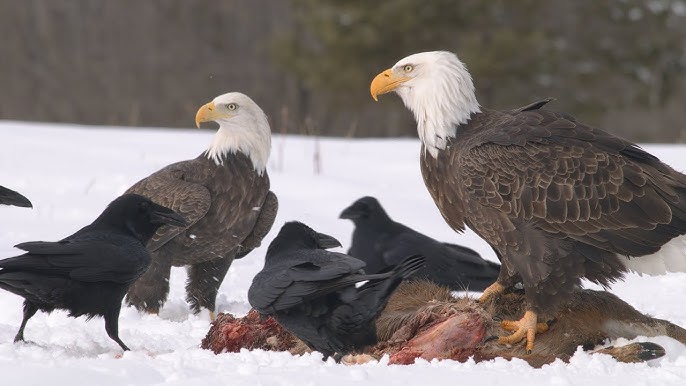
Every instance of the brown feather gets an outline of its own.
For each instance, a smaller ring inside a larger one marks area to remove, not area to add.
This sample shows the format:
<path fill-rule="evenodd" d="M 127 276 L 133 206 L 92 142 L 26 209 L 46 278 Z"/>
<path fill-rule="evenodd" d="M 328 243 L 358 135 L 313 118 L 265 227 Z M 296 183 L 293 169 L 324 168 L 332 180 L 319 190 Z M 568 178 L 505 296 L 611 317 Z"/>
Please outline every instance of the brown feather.
<path fill-rule="evenodd" d="M 255 171 L 251 160 L 241 152 L 227 154 L 219 165 L 207 158 L 204 154 L 194 159 L 169 165 L 132 186 L 127 192 L 141 194 L 184 215 L 191 224 L 184 229 L 164 227 L 156 234 L 149 246 L 153 260 L 152 268 L 133 285 L 127 297 L 130 304 L 149 311 L 156 311 L 164 300 L 168 288 L 169 270 L 171 266 L 195 266 L 189 272 L 189 298 L 195 311 L 201 306 L 214 310 L 214 297 L 203 293 L 220 284 L 233 259 L 238 255 L 242 257 L 258 246 L 273 224 L 278 206 L 277 198 L 269 189 L 269 179 L 267 173 L 260 174 Z M 214 280 L 220 283 L 208 283 Z"/>
<path fill-rule="evenodd" d="M 449 140 L 449 146 L 435 157 L 422 150 L 421 167 L 425 183 L 443 216 L 453 229 L 460 231 L 467 225 L 488 242 L 502 258 L 504 269 L 513 268 L 523 281 L 531 308 L 538 310 L 554 310 L 579 284 L 583 276 L 606 286 L 622 276 L 625 269 L 616 255 L 641 256 L 654 252 L 672 238 L 686 233 L 686 177 L 631 143 L 600 130 L 587 126 L 564 114 L 543 110 L 497 112 L 486 110 L 473 114 L 468 122 L 458 127 L 456 137 Z"/>

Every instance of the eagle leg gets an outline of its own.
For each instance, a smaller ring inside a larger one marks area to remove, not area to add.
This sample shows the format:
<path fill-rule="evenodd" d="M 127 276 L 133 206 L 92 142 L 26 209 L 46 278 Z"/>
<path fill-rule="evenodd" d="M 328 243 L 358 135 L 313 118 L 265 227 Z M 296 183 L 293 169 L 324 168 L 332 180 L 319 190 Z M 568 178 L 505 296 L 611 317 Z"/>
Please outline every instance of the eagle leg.
<path fill-rule="evenodd" d="M 159 254 L 153 254 L 151 264 L 147 271 L 131 285 L 126 296 L 125 300 L 128 305 L 134 306 L 137 310 L 152 314 L 159 314 L 160 309 L 167 299 L 170 289 L 169 279 L 172 265 L 171 260 L 168 256 Z"/>
<path fill-rule="evenodd" d="M 478 300 L 478 302 L 483 304 L 484 303 L 494 296 L 499 294 L 503 292 L 506 288 L 506 287 L 497 281 L 487 287 L 483 292 L 483 293 Z"/>
<path fill-rule="evenodd" d="M 229 256 L 190 265 L 187 267 L 188 277 L 186 285 L 187 300 L 191 306 L 191 310 L 196 314 L 203 308 L 209 310 L 210 314 L 210 320 L 214 322 L 215 314 L 215 304 L 218 291 L 226 275 L 233 260 L 233 256 Z"/>
<path fill-rule="evenodd" d="M 502 344 L 513 345 L 526 338 L 526 348 L 527 354 L 531 353 L 534 347 L 534 343 L 536 334 L 546 332 L 549 327 L 547 323 L 538 323 L 537 314 L 533 311 L 528 310 L 519 321 L 515 321 L 505 320 L 501 322 L 501 326 L 504 330 L 513 331 L 513 334 L 503 337 L 499 337 L 498 341 Z"/>

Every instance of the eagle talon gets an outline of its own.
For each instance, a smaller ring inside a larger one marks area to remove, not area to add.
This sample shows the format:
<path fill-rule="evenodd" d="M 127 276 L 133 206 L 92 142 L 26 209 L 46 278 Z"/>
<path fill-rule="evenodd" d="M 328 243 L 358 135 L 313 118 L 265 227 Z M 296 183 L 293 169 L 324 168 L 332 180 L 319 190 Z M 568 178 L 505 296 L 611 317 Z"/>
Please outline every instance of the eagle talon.
<path fill-rule="evenodd" d="M 504 330 L 514 332 L 510 335 L 497 338 L 499 343 L 507 345 L 513 345 L 525 339 L 526 339 L 526 350 L 527 354 L 531 353 L 534 347 L 534 343 L 536 334 L 548 331 L 549 327 L 548 323 L 537 323 L 537 314 L 532 311 L 526 311 L 522 319 L 518 321 L 505 320 L 501 322 L 501 326 Z"/>
<path fill-rule="evenodd" d="M 518 279 L 529 306 L 549 314 L 573 298 L 572 292 L 582 277 L 605 285 L 621 278 L 624 270 L 623 256 L 635 256 L 643 262 L 652 262 L 651 255 L 676 236 L 686 233 L 686 216 L 684 210 L 686 175 L 663 164 L 653 155 L 640 149 L 632 143 L 583 123 L 568 115 L 541 109 L 548 100 L 507 111 L 493 111 L 480 108 L 469 71 L 455 54 L 444 50 L 411 54 L 375 77 L 370 86 L 371 97 L 395 91 L 408 109 L 414 113 L 421 142 L 420 166 L 424 182 L 441 214 L 450 227 L 459 232 L 469 227 L 491 246 L 502 264 L 499 280 L 484 291 L 478 303 L 490 303 L 506 283 L 509 291 Z M 516 332 L 499 340 L 505 343 L 517 342 L 527 337 L 526 350 L 532 350 L 536 333 L 548 329 L 537 323 L 537 314 L 529 310 L 519 322 L 503 323 L 503 327 Z M 601 178 L 588 178 L 599 169 L 604 172 Z M 633 269 L 639 273 L 650 270 L 646 267 Z M 433 122 L 454 122 L 442 125 Z"/>
<path fill-rule="evenodd" d="M 506 287 L 496 281 L 484 290 L 482 295 L 481 295 L 477 301 L 482 304 L 486 302 L 494 296 L 504 292 L 505 288 Z"/>

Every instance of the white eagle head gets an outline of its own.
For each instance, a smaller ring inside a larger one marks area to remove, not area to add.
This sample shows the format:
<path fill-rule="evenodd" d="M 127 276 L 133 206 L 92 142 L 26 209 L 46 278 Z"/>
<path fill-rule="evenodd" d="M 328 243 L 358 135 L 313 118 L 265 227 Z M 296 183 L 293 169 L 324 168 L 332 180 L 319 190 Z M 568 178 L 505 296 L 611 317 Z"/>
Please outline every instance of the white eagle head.
<path fill-rule="evenodd" d="M 250 158 L 257 173 L 261 175 L 265 171 L 271 148 L 271 130 L 266 116 L 262 109 L 250 98 L 244 94 L 237 92 L 232 92 L 218 96 L 200 108 L 196 115 L 196 124 L 199 128 L 201 122 L 215 121 L 219 124 L 219 128 L 205 154 L 210 159 L 220 165 L 224 156 L 231 153 L 241 152 Z"/>
<path fill-rule="evenodd" d="M 476 99 L 474 87 L 471 76 L 464 65 L 455 54 L 445 51 L 434 51 L 413 54 L 402 59 L 391 68 L 384 71 L 375 77 L 370 86 L 372 97 L 376 100 L 379 95 L 394 91 L 399 95 L 408 109 L 414 114 L 418 127 L 418 134 L 426 149 L 435 157 L 440 149 L 445 149 L 448 137 L 454 137 L 458 126 L 467 122 L 472 114 L 480 111 L 480 107 Z"/>

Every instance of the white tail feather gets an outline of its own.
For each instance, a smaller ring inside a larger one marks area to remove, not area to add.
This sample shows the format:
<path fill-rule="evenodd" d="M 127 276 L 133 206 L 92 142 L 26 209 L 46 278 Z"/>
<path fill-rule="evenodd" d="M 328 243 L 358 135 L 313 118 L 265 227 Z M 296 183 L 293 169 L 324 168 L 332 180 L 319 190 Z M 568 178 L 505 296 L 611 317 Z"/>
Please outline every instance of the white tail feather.
<path fill-rule="evenodd" d="M 659 251 L 653 254 L 639 257 L 632 257 L 620 256 L 624 263 L 625 267 L 629 270 L 640 274 L 659 275 L 669 272 L 686 272 L 686 236 L 680 236 L 671 240 L 667 243 L 663 245 Z"/>

